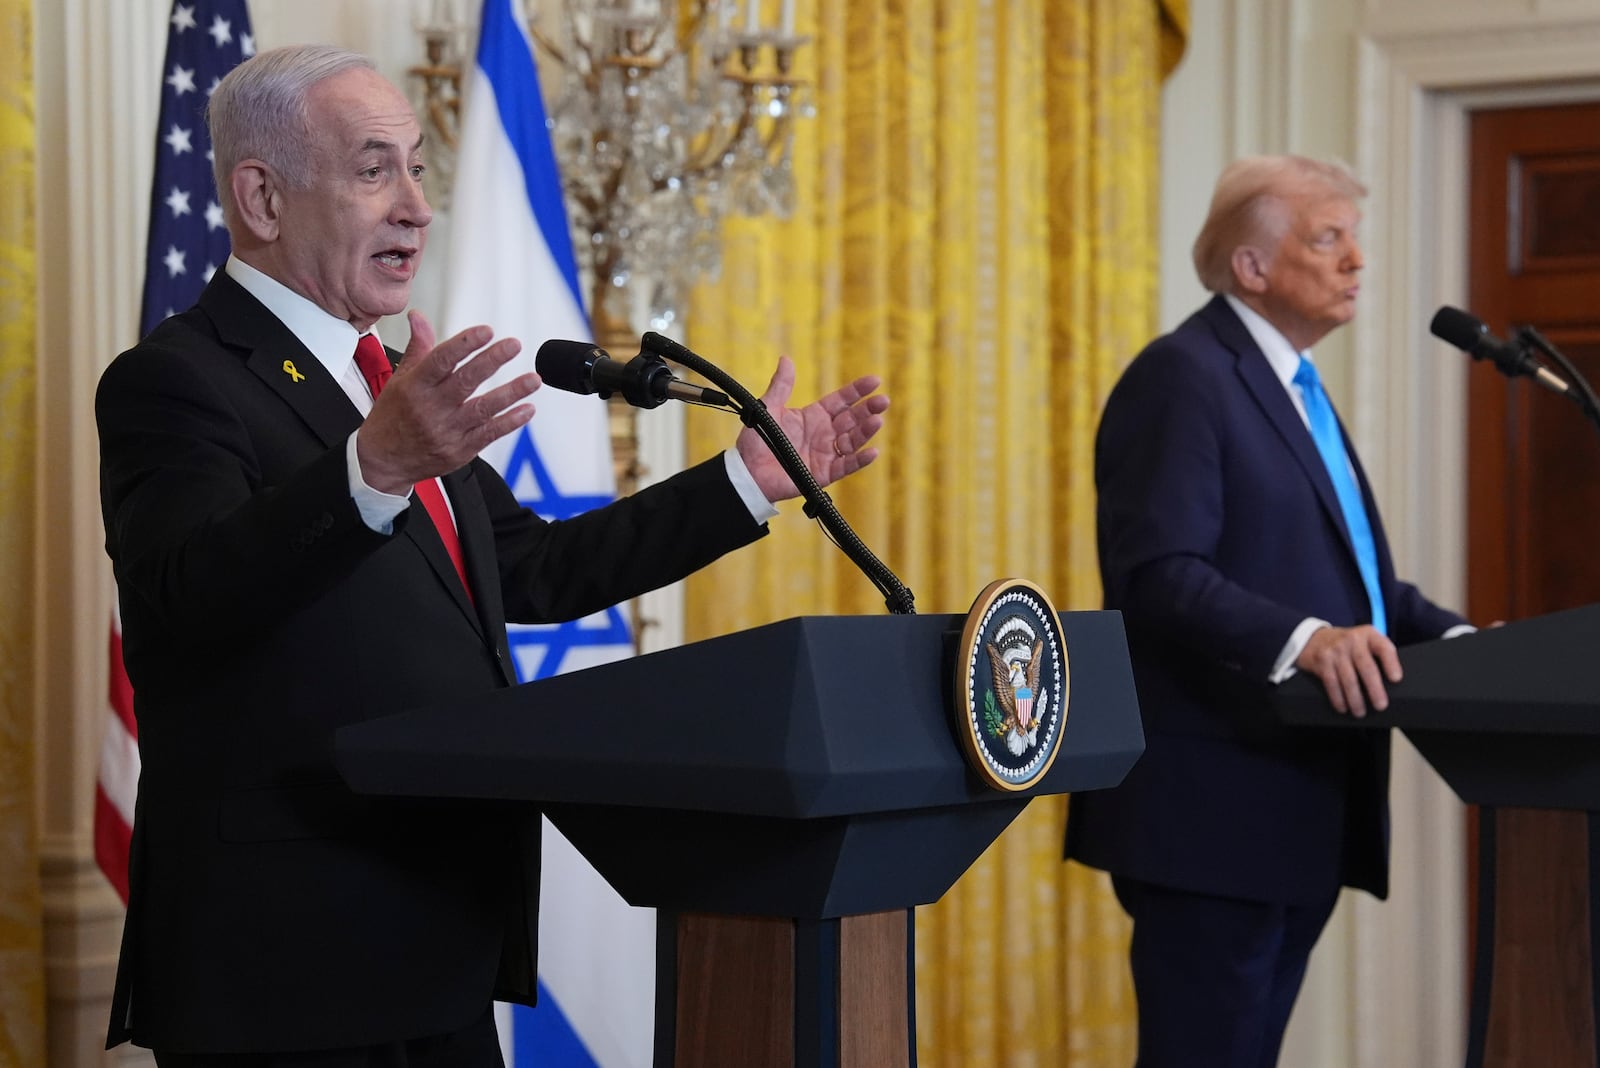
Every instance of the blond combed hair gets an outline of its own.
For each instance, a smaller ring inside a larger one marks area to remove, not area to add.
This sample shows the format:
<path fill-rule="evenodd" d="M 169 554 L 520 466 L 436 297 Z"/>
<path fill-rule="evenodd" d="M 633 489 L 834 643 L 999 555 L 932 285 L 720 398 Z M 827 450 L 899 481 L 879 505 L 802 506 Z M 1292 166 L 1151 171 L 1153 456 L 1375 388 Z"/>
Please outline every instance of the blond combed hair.
<path fill-rule="evenodd" d="M 1228 165 L 1218 179 L 1205 222 L 1193 246 L 1193 261 L 1201 283 L 1212 293 L 1226 293 L 1234 291 L 1233 252 L 1242 245 L 1255 244 L 1268 248 L 1276 246 L 1290 222 L 1286 198 L 1308 187 L 1323 189 L 1332 194 L 1354 201 L 1366 196 L 1367 189 L 1343 162 L 1327 162 L 1294 155 L 1266 155 L 1241 158 Z"/>

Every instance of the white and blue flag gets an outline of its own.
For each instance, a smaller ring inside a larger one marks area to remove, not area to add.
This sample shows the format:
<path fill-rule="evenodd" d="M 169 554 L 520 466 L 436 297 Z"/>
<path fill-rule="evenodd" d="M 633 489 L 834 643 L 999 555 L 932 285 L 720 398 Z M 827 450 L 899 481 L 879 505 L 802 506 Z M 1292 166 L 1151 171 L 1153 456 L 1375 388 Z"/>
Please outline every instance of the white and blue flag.
<path fill-rule="evenodd" d="M 591 340 L 528 29 L 514 0 L 485 0 L 475 64 L 467 78 L 452 208 L 440 338 L 480 323 L 521 340 L 525 351 L 490 383 L 532 370 L 537 349 L 548 338 Z M 498 1010 L 502 1044 L 512 1068 L 647 1068 L 652 1055 L 655 912 L 629 907 L 549 823 L 545 823 L 539 954 L 539 1006 Z M 483 450 L 523 503 L 549 520 L 565 518 L 609 502 L 616 494 L 605 405 L 597 399 L 542 388 L 533 398 L 538 412 L 529 426 Z M 554 627 L 512 627 L 510 641 L 519 675 L 525 681 L 628 656 L 633 651 L 623 614 L 614 608 L 583 620 Z"/>

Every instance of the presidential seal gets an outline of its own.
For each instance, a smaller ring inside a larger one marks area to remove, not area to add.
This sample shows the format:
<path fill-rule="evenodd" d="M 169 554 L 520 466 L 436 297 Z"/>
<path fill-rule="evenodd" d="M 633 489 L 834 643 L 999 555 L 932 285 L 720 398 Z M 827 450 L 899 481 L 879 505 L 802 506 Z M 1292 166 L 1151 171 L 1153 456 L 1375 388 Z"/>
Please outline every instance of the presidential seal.
<path fill-rule="evenodd" d="M 1069 688 L 1068 657 L 1057 614 L 1040 587 L 1020 578 L 994 581 L 981 593 L 968 613 L 957 650 L 955 697 L 958 736 L 972 766 L 990 787 L 1018 792 L 1037 784 L 1053 762 L 1067 715 Z"/>

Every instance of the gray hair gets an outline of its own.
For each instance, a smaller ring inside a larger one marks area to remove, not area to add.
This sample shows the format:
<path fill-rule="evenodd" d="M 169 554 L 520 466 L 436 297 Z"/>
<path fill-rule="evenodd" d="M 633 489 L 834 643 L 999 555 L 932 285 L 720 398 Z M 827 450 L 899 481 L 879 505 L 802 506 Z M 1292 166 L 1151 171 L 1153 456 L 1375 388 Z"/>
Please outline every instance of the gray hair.
<path fill-rule="evenodd" d="M 286 46 L 261 52 L 232 69 L 213 91 L 206 111 L 213 149 L 213 170 L 221 204 L 231 218 L 235 208 L 229 176 L 239 161 L 257 158 L 268 164 L 293 187 L 306 188 L 315 176 L 307 98 L 314 85 L 353 68 L 376 69 L 367 56 L 334 46 L 307 44 Z"/>
<path fill-rule="evenodd" d="M 1193 247 L 1193 259 L 1200 281 L 1210 293 L 1231 293 L 1236 283 L 1232 263 L 1233 252 L 1240 246 L 1257 242 L 1275 245 L 1290 224 L 1285 199 L 1308 186 L 1319 187 L 1336 196 L 1355 201 L 1366 195 L 1367 189 L 1342 162 L 1327 162 L 1291 155 L 1245 157 L 1230 164 L 1219 176 L 1206 220 Z"/>

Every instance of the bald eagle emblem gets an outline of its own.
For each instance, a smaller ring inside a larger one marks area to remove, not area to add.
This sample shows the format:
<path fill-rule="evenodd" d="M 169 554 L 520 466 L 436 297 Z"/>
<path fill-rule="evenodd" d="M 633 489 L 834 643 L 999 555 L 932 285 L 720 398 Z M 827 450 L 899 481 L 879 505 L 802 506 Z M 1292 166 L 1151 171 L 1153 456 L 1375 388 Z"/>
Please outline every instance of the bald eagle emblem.
<path fill-rule="evenodd" d="M 1041 688 L 1040 671 L 1044 643 L 1036 637 L 1024 618 L 1014 616 L 1001 627 L 995 640 L 985 644 L 994 683 L 994 693 L 999 706 L 987 715 L 991 732 L 1002 740 L 1012 755 L 1018 756 L 1037 743 L 1039 718 L 1035 713 L 1036 703 L 1042 712 L 1049 709 L 1049 694 Z"/>
<path fill-rule="evenodd" d="M 955 656 L 954 705 L 958 740 L 972 768 L 986 785 L 1004 791 L 1026 791 L 1040 782 L 1048 772 L 1062 742 L 1069 703 L 1070 679 L 1067 649 L 1060 618 L 1042 589 L 1023 578 L 992 581 L 975 601 L 965 618 Z"/>

